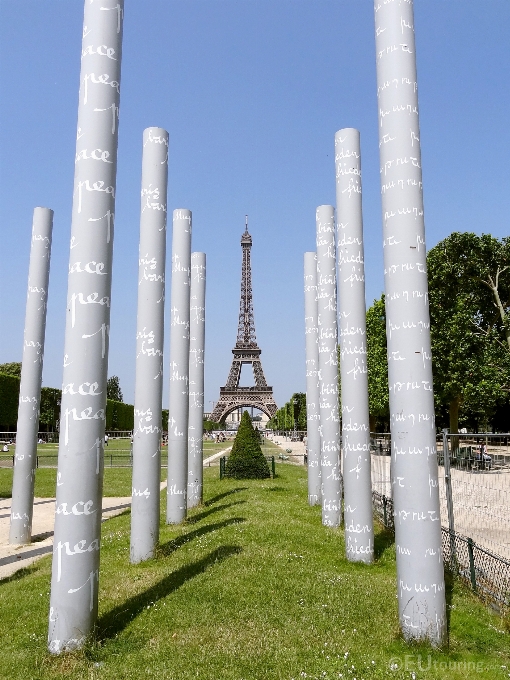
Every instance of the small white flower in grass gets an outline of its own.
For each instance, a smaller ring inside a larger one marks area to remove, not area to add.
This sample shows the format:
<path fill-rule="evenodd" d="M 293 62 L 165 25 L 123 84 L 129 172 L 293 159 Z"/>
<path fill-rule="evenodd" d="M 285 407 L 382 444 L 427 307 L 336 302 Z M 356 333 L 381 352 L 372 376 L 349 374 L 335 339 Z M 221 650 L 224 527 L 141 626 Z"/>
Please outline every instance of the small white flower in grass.
<path fill-rule="evenodd" d="M 344 658 L 347 659 L 349 653 L 348 651 L 344 653 Z"/>
<path fill-rule="evenodd" d="M 412 680 L 416 680 L 416 675 L 413 671 L 411 674 L 411 678 Z"/>

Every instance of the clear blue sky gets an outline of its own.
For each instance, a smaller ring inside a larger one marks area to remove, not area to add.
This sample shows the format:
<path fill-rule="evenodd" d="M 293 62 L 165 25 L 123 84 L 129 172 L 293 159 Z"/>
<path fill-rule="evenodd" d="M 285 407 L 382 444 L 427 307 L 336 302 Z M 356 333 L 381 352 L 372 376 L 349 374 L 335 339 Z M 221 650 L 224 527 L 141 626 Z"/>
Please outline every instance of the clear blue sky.
<path fill-rule="evenodd" d="M 362 147 L 367 293 L 369 303 L 383 291 L 373 7 L 370 0 L 125 0 L 124 50 L 122 70 L 118 185 L 109 373 L 119 375 L 126 402 L 133 400 L 141 148 L 142 130 L 148 126 L 162 126 L 170 132 L 169 209 L 186 207 L 193 211 L 193 249 L 208 253 L 206 377 L 206 410 L 226 380 L 236 336 L 241 259 L 240 238 L 247 212 L 254 241 L 252 252 L 255 319 L 265 372 L 280 405 L 304 385 L 302 252 L 315 249 L 315 206 L 334 202 L 334 132 L 345 126 L 361 130 Z M 0 362 L 21 360 L 32 210 L 39 205 L 54 208 L 55 218 L 44 374 L 44 385 L 60 386 L 61 378 L 83 6 L 83 0 L 0 0 L 0 139 L 1 161 L 0 202 L 1 247 Z M 454 230 L 510 235 L 510 87 L 510 0 L 415 0 L 415 10 L 427 240 L 429 248 Z"/>

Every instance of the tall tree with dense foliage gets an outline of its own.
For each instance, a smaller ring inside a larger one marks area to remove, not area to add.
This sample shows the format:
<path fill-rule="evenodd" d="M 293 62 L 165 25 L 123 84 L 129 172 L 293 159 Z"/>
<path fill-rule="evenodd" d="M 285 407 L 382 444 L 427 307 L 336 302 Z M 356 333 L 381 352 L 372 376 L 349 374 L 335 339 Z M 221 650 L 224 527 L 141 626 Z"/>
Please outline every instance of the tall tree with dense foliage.
<path fill-rule="evenodd" d="M 12 375 L 21 378 L 21 369 L 22 365 L 21 362 L 10 362 L 8 363 L 0 364 L 0 373 L 8 375 Z"/>
<path fill-rule="evenodd" d="M 435 399 L 448 405 L 451 432 L 457 432 L 461 407 L 475 415 L 485 429 L 497 406 L 507 398 L 510 381 L 509 311 L 510 307 L 510 239 L 497 239 L 487 234 L 481 235 L 454 232 L 429 251 L 427 260 L 428 268 Z"/>
<path fill-rule="evenodd" d="M 372 306 L 367 310 L 366 321 L 367 343 L 367 359 L 370 427 L 370 431 L 375 431 L 377 421 L 389 421 L 389 399 L 386 330 L 386 318 L 384 296 L 383 294 L 379 300 L 375 300 Z"/>
<path fill-rule="evenodd" d="M 121 389 L 119 380 L 118 376 L 115 375 L 108 378 L 107 385 L 107 398 L 119 402 L 123 402 L 123 394 Z"/>
<path fill-rule="evenodd" d="M 306 394 L 301 392 L 293 394 L 289 401 L 282 407 L 277 412 L 268 422 L 268 428 L 276 430 L 291 430 L 296 429 L 303 432 L 307 428 L 306 413 Z"/>

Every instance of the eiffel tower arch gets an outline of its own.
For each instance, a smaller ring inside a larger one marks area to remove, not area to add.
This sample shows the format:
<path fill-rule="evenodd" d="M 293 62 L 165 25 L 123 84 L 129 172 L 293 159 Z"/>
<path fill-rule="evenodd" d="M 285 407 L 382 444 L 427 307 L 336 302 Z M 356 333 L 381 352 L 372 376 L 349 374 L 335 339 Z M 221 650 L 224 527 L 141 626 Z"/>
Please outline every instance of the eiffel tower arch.
<path fill-rule="evenodd" d="M 267 385 L 260 358 L 261 350 L 258 346 L 256 339 L 253 308 L 251 274 L 251 264 L 250 253 L 252 245 L 252 238 L 248 231 L 248 220 L 246 216 L 245 231 L 241 237 L 242 258 L 241 293 L 237 340 L 233 351 L 233 359 L 226 385 L 220 388 L 220 397 L 209 418 L 212 422 L 223 422 L 230 413 L 241 407 L 253 407 L 263 412 L 270 418 L 274 416 L 277 410 L 277 406 L 274 400 L 272 387 Z M 255 383 L 253 387 L 240 387 L 239 383 L 243 364 L 251 365 Z"/>

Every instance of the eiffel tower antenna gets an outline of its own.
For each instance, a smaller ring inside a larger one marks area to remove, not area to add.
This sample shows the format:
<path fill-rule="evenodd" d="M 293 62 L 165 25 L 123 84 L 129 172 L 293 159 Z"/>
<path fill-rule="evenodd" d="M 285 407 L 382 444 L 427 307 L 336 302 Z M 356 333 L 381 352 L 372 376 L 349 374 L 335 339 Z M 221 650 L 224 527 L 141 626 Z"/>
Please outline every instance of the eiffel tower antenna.
<path fill-rule="evenodd" d="M 220 388 L 220 397 L 209 419 L 214 422 L 223 422 L 231 412 L 241 407 L 252 407 L 262 411 L 270 418 L 277 412 L 277 406 L 274 400 L 272 387 L 267 385 L 260 360 L 261 351 L 257 343 L 255 329 L 253 306 L 251 272 L 251 256 L 252 238 L 248 231 L 248 215 L 245 215 L 245 230 L 241 237 L 242 259 L 241 288 L 240 304 L 237 339 L 233 352 L 233 359 L 226 385 Z M 254 387 L 240 387 L 239 383 L 243 364 L 248 364 L 252 366 L 255 383 Z"/>

